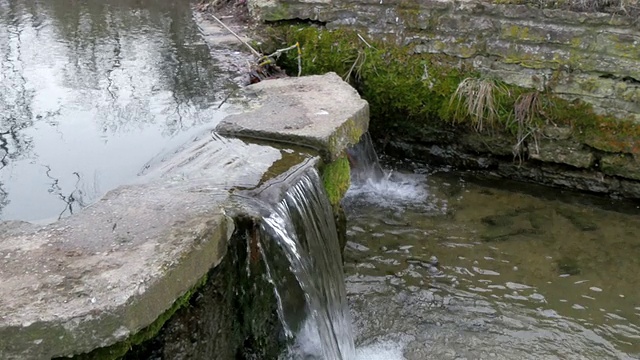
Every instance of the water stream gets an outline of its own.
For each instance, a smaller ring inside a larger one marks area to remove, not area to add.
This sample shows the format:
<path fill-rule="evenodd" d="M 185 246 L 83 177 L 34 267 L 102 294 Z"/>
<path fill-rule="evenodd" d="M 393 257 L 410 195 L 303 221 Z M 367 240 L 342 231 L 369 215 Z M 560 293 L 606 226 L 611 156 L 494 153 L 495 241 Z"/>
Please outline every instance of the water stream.
<path fill-rule="evenodd" d="M 640 358 L 640 225 L 638 204 L 505 181 L 484 181 L 465 174 L 430 169 L 420 164 L 396 164 L 388 160 L 374 182 L 370 177 L 357 175 L 345 202 L 349 220 L 348 243 L 345 255 L 346 288 L 353 315 L 357 347 L 386 345 L 397 350 L 397 359 L 635 359 Z M 357 171 L 371 172 L 371 168 L 353 162 Z"/>
<path fill-rule="evenodd" d="M 279 281 L 287 278 L 286 272 L 290 271 L 294 274 L 306 300 L 306 317 L 302 319 L 302 324 L 285 324 L 288 329 L 296 328 L 318 339 L 318 343 L 308 343 L 298 342 L 286 357 L 291 358 L 314 356 L 318 358 L 342 360 L 354 359 L 355 352 L 351 318 L 346 301 L 346 294 L 343 278 L 343 271 L 336 227 L 331 208 L 315 168 L 309 167 L 286 192 L 283 198 L 263 220 L 261 230 L 269 236 L 263 237 L 273 239 L 284 253 L 290 266 L 283 269 L 273 260 L 278 259 L 269 248 L 268 243 L 261 246 L 264 262 L 269 264 L 270 274 L 282 299 L 292 284 Z M 280 311 L 284 313 L 290 310 L 281 306 Z M 288 319 L 289 314 L 282 314 L 283 318 Z M 284 273 L 277 273 L 276 269 L 282 269 Z"/>
<path fill-rule="evenodd" d="M 350 153 L 354 181 L 345 201 L 349 222 L 345 266 L 341 267 L 333 217 L 315 170 L 304 171 L 281 198 L 267 208 L 261 230 L 268 239 L 260 247 L 281 300 L 280 315 L 296 341 L 282 358 L 342 360 L 453 359 L 640 359 L 640 211 L 636 204 L 502 181 L 482 181 L 466 175 L 430 168 L 420 164 L 396 164 L 386 158 L 381 165 L 367 141 Z M 225 114 L 217 108 L 224 97 L 227 75 L 219 67 L 202 38 L 188 2 L 163 0 L 49 1 L 25 0 L 0 0 L 0 220 L 53 221 L 81 209 L 117 186 L 134 181 L 139 174 L 162 172 L 173 163 L 163 161 L 194 135 L 203 143 L 215 141 L 198 165 L 211 166 L 220 159 L 254 177 L 284 156 L 278 151 L 233 140 L 223 141 L 203 135 Z M 200 176 L 196 169 L 181 171 L 186 179 Z M 222 171 L 220 185 L 237 179 L 227 179 Z"/>
<path fill-rule="evenodd" d="M 288 170 L 280 176 L 269 180 L 255 189 L 240 191 L 233 196 L 233 203 L 244 213 L 253 214 L 260 226 L 255 244 L 249 242 L 247 252 L 254 255 L 249 257 L 246 270 L 251 274 L 251 262 L 260 257 L 266 266 L 266 279 L 272 284 L 277 304 L 277 310 L 289 347 L 281 356 L 281 360 L 309 359 L 324 359 L 353 360 L 355 353 L 351 314 L 347 302 L 340 248 L 332 207 L 329 202 L 316 167 L 318 157 L 309 157 Z"/>

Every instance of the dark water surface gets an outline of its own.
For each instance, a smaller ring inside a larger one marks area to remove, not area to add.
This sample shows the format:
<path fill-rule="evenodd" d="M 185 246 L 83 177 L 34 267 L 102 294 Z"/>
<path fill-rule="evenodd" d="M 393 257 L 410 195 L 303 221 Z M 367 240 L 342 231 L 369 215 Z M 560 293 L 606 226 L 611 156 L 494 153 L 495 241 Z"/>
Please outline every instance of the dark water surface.
<path fill-rule="evenodd" d="M 224 77 L 213 62 L 193 20 L 189 1 L 149 1 L 109 0 L 105 1 L 37 0 L 0 0 L 0 220 L 50 221 L 74 212 L 96 200 L 107 191 L 134 179 L 148 161 L 164 149 L 177 146 L 196 133 L 212 127 L 223 115 L 217 109 Z"/>
<path fill-rule="evenodd" d="M 398 354 L 396 359 L 640 359 L 640 214 L 637 205 L 532 186 L 495 181 L 489 184 L 466 180 L 457 174 L 443 173 L 426 177 L 399 174 L 391 176 L 391 181 L 372 182 L 352 188 L 347 199 L 349 223 L 346 263 L 347 289 L 354 316 L 359 346 L 386 344 Z"/>

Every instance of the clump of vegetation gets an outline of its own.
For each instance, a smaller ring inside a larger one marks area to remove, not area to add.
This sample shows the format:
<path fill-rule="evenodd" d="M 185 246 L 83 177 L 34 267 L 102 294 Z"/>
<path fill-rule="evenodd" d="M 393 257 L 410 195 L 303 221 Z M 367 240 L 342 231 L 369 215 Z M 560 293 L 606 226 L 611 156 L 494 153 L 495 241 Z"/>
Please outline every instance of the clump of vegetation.
<path fill-rule="evenodd" d="M 507 87 L 492 79 L 478 78 L 465 78 L 458 86 L 450 100 L 450 105 L 453 109 L 453 120 L 458 122 L 465 121 L 471 121 L 471 124 L 476 130 L 481 132 L 487 126 L 493 128 L 499 117 L 499 104 L 497 97 L 501 95 L 509 95 L 509 91 Z"/>
<path fill-rule="evenodd" d="M 525 141 L 531 137 L 537 150 L 538 136 L 540 132 L 540 117 L 542 116 L 546 118 L 540 92 L 536 91 L 532 91 L 521 94 L 516 100 L 514 106 L 514 122 L 516 129 L 516 138 L 517 142 L 514 146 L 514 154 L 522 160 L 521 156 Z"/>
<path fill-rule="evenodd" d="M 590 105 L 577 101 L 569 101 L 556 97 L 547 88 L 543 91 L 522 88 L 484 77 L 469 64 L 457 58 L 439 54 L 417 54 L 409 47 L 398 46 L 391 42 L 368 40 L 353 30 L 342 29 L 330 31 L 310 26 L 283 25 L 271 27 L 270 41 L 275 48 L 283 44 L 299 43 L 302 50 L 301 58 L 284 53 L 278 63 L 295 73 L 301 67 L 303 75 L 335 72 L 351 83 L 370 104 L 371 110 L 370 131 L 374 137 L 383 140 L 396 136 L 440 143 L 456 140 L 446 135 L 466 127 L 481 132 L 500 132 L 514 136 L 514 155 L 521 157 L 531 144 L 535 148 L 545 126 L 572 127 L 575 140 L 604 151 L 640 154 L 640 124 L 596 114 Z"/>
<path fill-rule="evenodd" d="M 581 272 L 578 262 L 576 259 L 565 256 L 561 258 L 556 262 L 558 270 L 560 274 L 579 275 Z"/>

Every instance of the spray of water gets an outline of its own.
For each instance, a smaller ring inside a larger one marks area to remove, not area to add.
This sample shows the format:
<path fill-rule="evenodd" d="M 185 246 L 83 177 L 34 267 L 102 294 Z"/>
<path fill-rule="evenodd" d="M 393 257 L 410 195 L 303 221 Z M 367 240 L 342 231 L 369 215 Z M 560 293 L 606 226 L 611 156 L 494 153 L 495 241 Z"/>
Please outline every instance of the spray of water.
<path fill-rule="evenodd" d="M 351 186 L 347 194 L 347 198 L 350 202 L 371 204 L 386 208 L 400 210 L 410 206 L 419 207 L 425 210 L 439 210 L 440 205 L 431 199 L 426 184 L 426 176 L 422 174 L 403 173 L 385 169 L 381 166 L 368 132 L 362 138 L 359 144 L 350 149 L 348 153 L 351 166 Z"/>

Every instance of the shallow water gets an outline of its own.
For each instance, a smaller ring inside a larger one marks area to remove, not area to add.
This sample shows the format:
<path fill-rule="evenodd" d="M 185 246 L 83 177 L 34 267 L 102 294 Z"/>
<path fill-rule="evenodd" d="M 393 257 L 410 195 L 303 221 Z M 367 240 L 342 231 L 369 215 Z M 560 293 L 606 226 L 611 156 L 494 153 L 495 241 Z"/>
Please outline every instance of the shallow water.
<path fill-rule="evenodd" d="M 216 67 L 192 17 L 189 1 L 137 1 L 115 0 L 80 2 L 68 0 L 0 0 L 0 168 L 0 220 L 50 221 L 78 210 L 94 201 L 107 191 L 134 179 L 148 161 L 163 150 L 178 146 L 205 128 L 210 128 L 224 115 L 217 108 L 224 96 L 223 88 L 229 76 Z"/>
<path fill-rule="evenodd" d="M 346 201 L 349 221 L 345 266 L 348 295 L 354 318 L 359 348 L 385 345 L 397 350 L 396 359 L 640 359 L 640 270 L 640 213 L 636 205 L 527 185 L 496 181 L 490 183 L 466 180 L 454 172 L 428 175 L 400 174 L 401 183 L 380 181 L 374 188 L 362 184 L 352 187 Z M 421 201 L 405 201 L 414 198 Z"/>

